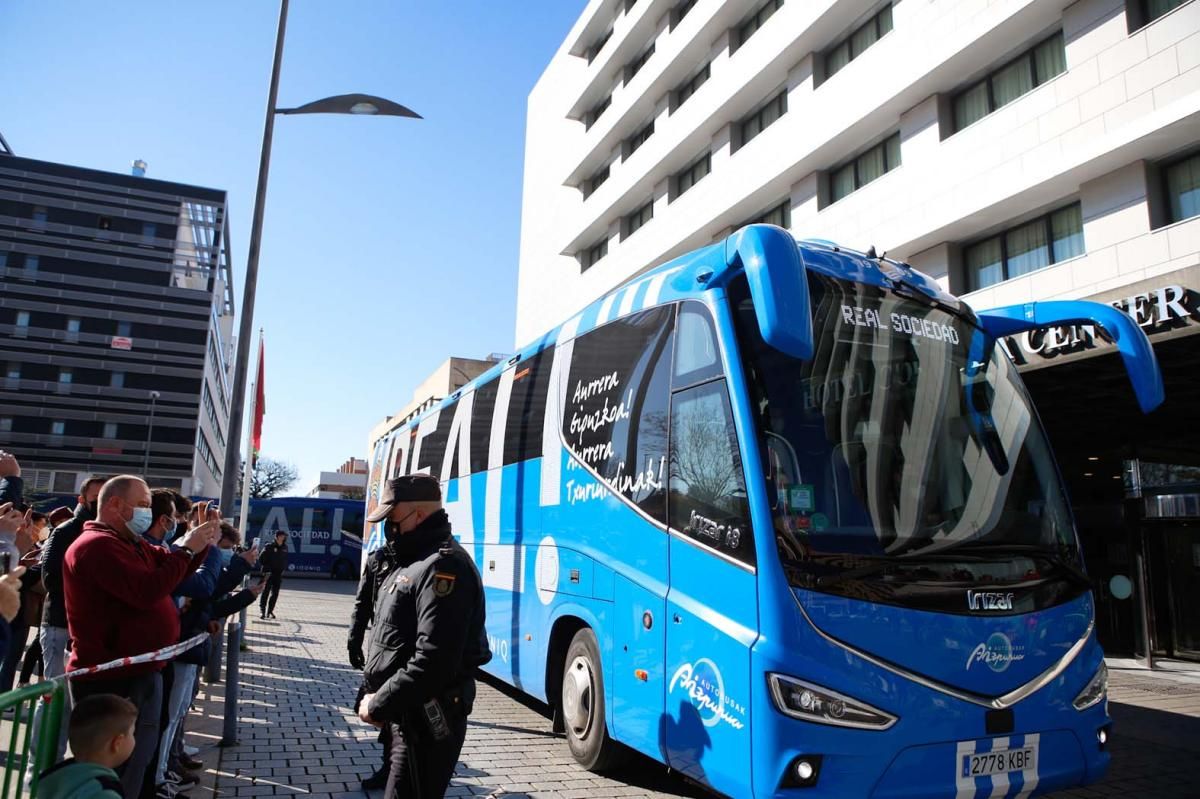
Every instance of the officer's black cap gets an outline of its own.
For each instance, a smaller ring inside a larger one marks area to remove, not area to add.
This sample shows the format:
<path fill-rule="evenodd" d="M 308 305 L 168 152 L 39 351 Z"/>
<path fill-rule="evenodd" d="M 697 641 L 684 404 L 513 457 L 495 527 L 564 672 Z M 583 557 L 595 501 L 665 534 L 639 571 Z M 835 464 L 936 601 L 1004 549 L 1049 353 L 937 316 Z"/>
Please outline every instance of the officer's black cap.
<path fill-rule="evenodd" d="M 368 523 L 375 523 L 383 520 L 389 515 L 395 504 L 405 502 L 442 501 L 440 485 L 436 479 L 431 476 L 423 474 L 409 474 L 389 480 L 385 485 L 377 507 L 367 518 Z"/>

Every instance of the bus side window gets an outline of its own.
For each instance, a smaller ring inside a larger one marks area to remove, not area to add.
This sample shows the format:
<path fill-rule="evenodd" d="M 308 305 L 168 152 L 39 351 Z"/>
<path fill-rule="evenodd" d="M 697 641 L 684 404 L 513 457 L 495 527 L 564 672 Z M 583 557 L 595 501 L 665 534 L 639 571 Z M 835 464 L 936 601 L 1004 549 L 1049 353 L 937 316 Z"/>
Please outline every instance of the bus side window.
<path fill-rule="evenodd" d="M 515 368 L 506 424 L 504 454 L 504 464 L 508 465 L 541 456 L 542 436 L 549 380 L 554 352 L 554 346 L 548 346 L 536 355 L 521 361 Z"/>
<path fill-rule="evenodd" d="M 499 378 L 494 378 L 487 383 L 476 388 L 472 412 L 470 449 L 471 457 L 471 470 L 473 474 L 487 471 L 492 421 L 499 388 Z"/>
<path fill-rule="evenodd" d="M 441 468 L 457 402 L 446 405 L 441 409 L 435 430 L 427 434 L 421 441 L 421 446 L 419 454 L 419 463 L 414 464 L 410 472 L 424 472 L 428 474 L 437 475 Z M 418 424 L 414 429 L 420 428 Z"/>
<path fill-rule="evenodd" d="M 754 565 L 754 544 L 740 454 L 724 379 L 716 379 L 677 392 L 672 396 L 669 489 L 669 515 L 671 527 L 699 542 L 750 565 Z"/>
<path fill-rule="evenodd" d="M 688 301 L 681 304 L 677 324 L 677 338 L 673 376 L 673 384 L 676 389 L 696 384 L 723 375 L 716 335 L 711 317 L 706 307 L 698 301 Z"/>
<path fill-rule="evenodd" d="M 659 522 L 666 523 L 665 502 L 668 410 L 674 314 L 674 306 L 660 306 L 611 322 L 575 339 L 562 423 L 562 433 L 575 458 L 587 465 L 614 491 Z"/>

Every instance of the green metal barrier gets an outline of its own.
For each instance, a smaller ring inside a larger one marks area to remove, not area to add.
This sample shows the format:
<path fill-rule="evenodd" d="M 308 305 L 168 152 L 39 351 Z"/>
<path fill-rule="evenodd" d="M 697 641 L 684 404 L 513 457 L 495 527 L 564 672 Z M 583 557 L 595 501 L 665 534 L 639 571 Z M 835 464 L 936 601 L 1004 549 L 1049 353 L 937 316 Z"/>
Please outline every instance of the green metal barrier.
<path fill-rule="evenodd" d="M 0 695 L 0 713 L 13 709 L 11 724 L 3 782 L 0 788 L 0 799 L 20 799 L 25 793 L 24 774 L 29 763 L 30 747 L 36 733 L 38 742 L 31 786 L 27 794 L 32 799 L 36 799 L 41 773 L 54 763 L 62 724 L 66 688 L 62 679 L 51 682 L 38 683 Z M 41 716 L 40 730 L 33 730 L 36 704 L 44 698 L 48 703 Z"/>

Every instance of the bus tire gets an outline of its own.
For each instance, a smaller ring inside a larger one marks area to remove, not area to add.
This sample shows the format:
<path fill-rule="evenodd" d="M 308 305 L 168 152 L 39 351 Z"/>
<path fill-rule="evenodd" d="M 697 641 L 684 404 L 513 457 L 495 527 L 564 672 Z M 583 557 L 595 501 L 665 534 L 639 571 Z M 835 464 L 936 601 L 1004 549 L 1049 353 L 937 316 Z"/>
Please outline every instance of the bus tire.
<path fill-rule="evenodd" d="M 565 723 L 567 743 L 575 760 L 589 771 L 602 771 L 615 765 L 621 754 L 620 745 L 607 734 L 604 698 L 604 686 L 597 641 L 591 628 L 584 627 L 576 632 L 567 650 L 564 664 L 561 699 L 563 719 Z"/>

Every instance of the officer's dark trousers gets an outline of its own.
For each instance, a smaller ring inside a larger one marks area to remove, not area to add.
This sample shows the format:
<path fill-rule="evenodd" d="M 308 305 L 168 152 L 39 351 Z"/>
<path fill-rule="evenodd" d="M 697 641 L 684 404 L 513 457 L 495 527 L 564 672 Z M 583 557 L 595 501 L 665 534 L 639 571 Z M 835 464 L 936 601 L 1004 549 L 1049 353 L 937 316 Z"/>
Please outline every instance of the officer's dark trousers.
<path fill-rule="evenodd" d="M 391 729 L 391 747 L 392 765 L 387 786 L 384 795 L 385 799 L 442 799 L 449 785 L 464 742 L 467 726 L 467 715 L 456 718 L 447 718 L 450 734 L 445 740 L 431 741 L 427 734 L 414 734 L 411 729 L 406 736 L 405 726 L 394 722 L 387 724 Z"/>
<path fill-rule="evenodd" d="M 260 602 L 261 616 L 269 613 L 273 613 L 280 592 L 282 580 L 282 573 L 275 573 L 273 572 L 268 574 L 264 590 L 260 597 Z"/>
<path fill-rule="evenodd" d="M 404 743 L 403 739 L 393 744 L 393 736 L 392 725 L 386 723 L 381 726 L 378 740 L 382 745 L 382 760 L 380 772 L 386 774 L 392 771 L 392 762 L 394 754 L 394 745 L 404 749 Z M 365 681 L 359 688 L 352 710 L 357 715 L 359 705 L 368 691 Z M 407 778 L 403 772 L 398 779 L 404 784 Z"/>

